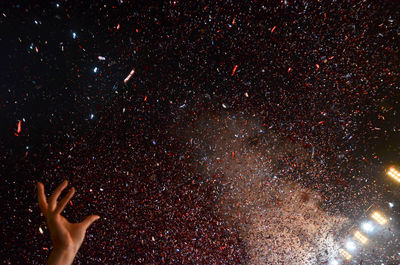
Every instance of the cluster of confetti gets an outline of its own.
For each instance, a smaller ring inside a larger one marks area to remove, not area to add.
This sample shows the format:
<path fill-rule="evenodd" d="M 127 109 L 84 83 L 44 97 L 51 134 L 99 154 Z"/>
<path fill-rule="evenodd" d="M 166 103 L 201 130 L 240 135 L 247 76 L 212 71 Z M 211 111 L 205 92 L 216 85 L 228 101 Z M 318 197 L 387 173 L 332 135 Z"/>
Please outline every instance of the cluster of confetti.
<path fill-rule="evenodd" d="M 321 207 L 321 196 L 315 191 L 304 188 L 308 183 L 301 178 L 320 178 L 320 175 L 306 176 L 297 170 L 296 178 L 287 174 L 287 168 L 294 167 L 298 164 L 304 166 L 311 157 L 305 152 L 304 147 L 294 144 L 287 139 L 283 139 L 255 119 L 238 114 L 230 114 L 203 118 L 190 127 L 189 134 L 195 138 L 190 138 L 190 143 L 194 145 L 196 152 L 203 155 L 196 160 L 202 161 L 204 176 L 214 177 L 213 183 L 217 183 L 218 197 L 216 208 L 221 218 L 231 226 L 237 227 L 241 236 L 245 242 L 250 264 L 278 264 L 282 262 L 290 264 L 317 264 L 334 258 L 337 254 L 340 244 L 338 235 L 346 223 L 345 217 L 334 216 L 323 211 Z M 276 165 L 283 161 L 284 157 L 293 156 L 297 160 L 280 169 Z"/>
<path fill-rule="evenodd" d="M 4 247 L 0 251 L 4 264 L 43 264 L 51 251 L 48 229 L 38 209 L 35 187 L 36 181 L 43 181 L 48 193 L 66 178 L 78 190 L 64 214 L 70 221 L 79 221 L 89 214 L 98 214 L 102 218 L 91 227 L 76 259 L 77 264 L 319 264 L 346 263 L 340 253 L 353 228 L 366 220 L 371 204 L 389 218 L 388 224 L 368 235 L 369 243 L 353 252 L 349 264 L 399 264 L 400 202 L 399 185 L 385 175 L 386 167 L 400 163 L 399 127 L 400 81 L 399 47 L 400 29 L 400 5 L 395 1 L 134 1 L 113 1 L 93 1 L 9 2 L 0 12 L 1 48 L 0 120 L 1 124 L 0 155 L 2 212 L 0 222 Z"/>

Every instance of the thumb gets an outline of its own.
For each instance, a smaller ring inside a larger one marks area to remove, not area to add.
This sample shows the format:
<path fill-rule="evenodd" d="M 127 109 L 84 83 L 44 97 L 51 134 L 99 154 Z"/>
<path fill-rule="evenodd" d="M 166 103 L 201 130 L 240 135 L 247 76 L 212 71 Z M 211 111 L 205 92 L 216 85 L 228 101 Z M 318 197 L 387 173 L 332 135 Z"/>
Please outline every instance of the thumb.
<path fill-rule="evenodd" d="M 100 216 L 96 215 L 91 215 L 87 217 L 81 222 L 81 223 L 85 230 L 89 228 L 90 224 L 91 226 L 93 222 L 100 218 Z"/>

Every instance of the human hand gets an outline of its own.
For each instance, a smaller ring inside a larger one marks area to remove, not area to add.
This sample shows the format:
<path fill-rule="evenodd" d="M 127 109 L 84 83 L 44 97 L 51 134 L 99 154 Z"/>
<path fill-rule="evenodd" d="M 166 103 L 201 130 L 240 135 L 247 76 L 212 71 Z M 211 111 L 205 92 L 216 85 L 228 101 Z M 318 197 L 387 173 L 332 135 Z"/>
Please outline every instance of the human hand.
<path fill-rule="evenodd" d="M 38 196 L 39 206 L 46 219 L 48 227 L 50 231 L 50 236 L 54 247 L 47 264 L 71 264 L 84 239 L 86 231 L 91 224 L 100 217 L 96 215 L 91 215 L 87 217 L 81 223 L 71 223 L 64 217 L 61 214 L 64 209 L 74 194 L 76 189 L 71 188 L 65 197 L 58 202 L 56 201 L 69 182 L 65 181 L 58 186 L 50 197 L 48 203 L 45 195 L 43 183 L 38 182 Z"/>

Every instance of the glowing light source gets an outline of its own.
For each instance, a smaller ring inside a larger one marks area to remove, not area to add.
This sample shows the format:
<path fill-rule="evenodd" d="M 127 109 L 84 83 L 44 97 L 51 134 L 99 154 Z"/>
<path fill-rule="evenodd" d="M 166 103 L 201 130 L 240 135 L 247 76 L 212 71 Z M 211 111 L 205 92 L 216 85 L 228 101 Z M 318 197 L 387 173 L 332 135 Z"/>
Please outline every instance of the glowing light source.
<path fill-rule="evenodd" d="M 387 172 L 387 174 L 395 180 L 399 182 L 400 182 L 400 172 L 393 167 L 391 167 Z"/>
<path fill-rule="evenodd" d="M 360 243 L 365 244 L 368 242 L 368 238 L 363 235 L 360 231 L 356 231 L 354 234 L 354 236 Z"/>
<path fill-rule="evenodd" d="M 343 249 L 340 249 L 339 251 L 342 256 L 347 260 L 350 260 L 352 257 L 352 255 L 348 253 L 348 252 Z"/>
<path fill-rule="evenodd" d="M 373 214 L 372 212 L 371 218 L 373 219 L 381 225 L 385 225 L 386 224 L 388 220 L 384 217 L 378 212 L 374 212 Z"/>
<path fill-rule="evenodd" d="M 391 202 L 389 202 L 389 207 L 392 208 L 394 207 L 394 204 Z"/>
<path fill-rule="evenodd" d="M 353 241 L 349 240 L 350 241 L 347 241 L 345 245 L 348 250 L 352 250 L 351 251 L 356 249 L 356 245 Z"/>
<path fill-rule="evenodd" d="M 361 226 L 362 229 L 367 232 L 372 232 L 374 229 L 373 225 L 369 222 L 365 222 L 367 223 L 363 223 Z"/>
<path fill-rule="evenodd" d="M 339 262 L 336 260 L 332 260 L 330 263 L 330 265 L 339 265 Z"/>

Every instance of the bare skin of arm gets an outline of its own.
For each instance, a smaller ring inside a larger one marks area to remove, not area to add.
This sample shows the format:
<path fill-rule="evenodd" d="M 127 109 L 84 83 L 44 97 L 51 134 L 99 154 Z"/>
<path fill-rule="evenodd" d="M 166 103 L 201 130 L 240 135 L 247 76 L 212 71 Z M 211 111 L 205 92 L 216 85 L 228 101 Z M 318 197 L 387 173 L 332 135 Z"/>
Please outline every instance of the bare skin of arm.
<path fill-rule="evenodd" d="M 69 182 L 65 181 L 56 188 L 47 201 L 44 189 L 44 185 L 40 182 L 38 182 L 38 196 L 39 206 L 46 219 L 48 227 L 50 231 L 50 235 L 53 246 L 53 249 L 48 260 L 47 265 L 71 265 L 84 239 L 86 232 L 90 225 L 100 217 L 96 215 L 91 215 L 87 217 L 80 223 L 71 223 L 64 217 L 61 214 L 64 209 L 75 193 L 75 189 L 71 188 L 65 197 L 58 202 L 57 201 L 61 193 L 67 186 Z"/>

